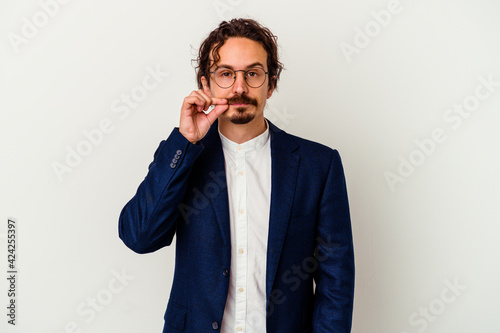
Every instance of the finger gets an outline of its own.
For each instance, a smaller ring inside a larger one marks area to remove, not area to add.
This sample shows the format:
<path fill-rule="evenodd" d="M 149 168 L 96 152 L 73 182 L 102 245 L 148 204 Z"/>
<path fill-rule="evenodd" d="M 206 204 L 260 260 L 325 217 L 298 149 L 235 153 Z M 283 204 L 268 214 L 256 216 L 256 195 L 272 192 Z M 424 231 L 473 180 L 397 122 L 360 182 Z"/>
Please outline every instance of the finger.
<path fill-rule="evenodd" d="M 203 90 L 202 91 L 201 89 L 197 91 L 197 95 L 204 100 L 203 110 L 207 110 L 210 106 L 212 103 L 212 98 L 206 94 Z"/>
<path fill-rule="evenodd" d="M 229 105 L 227 104 L 223 104 L 225 105 L 219 105 L 215 106 L 213 112 L 218 116 L 224 112 L 229 108 Z"/>
<path fill-rule="evenodd" d="M 200 111 L 202 110 L 206 102 L 204 99 L 196 95 L 192 95 L 185 98 L 184 101 L 182 109 L 185 113 L 190 113 L 193 107 Z"/>
<path fill-rule="evenodd" d="M 190 96 L 185 99 L 184 107 L 187 109 L 189 109 L 193 106 L 204 106 L 206 102 L 204 99 L 197 96 Z"/>
<path fill-rule="evenodd" d="M 192 91 L 190 95 L 185 98 L 185 101 L 187 101 L 191 104 L 198 104 L 196 101 L 197 98 L 203 105 L 205 102 L 205 98 L 196 91 Z"/>
<path fill-rule="evenodd" d="M 213 98 L 212 99 L 212 104 L 207 108 L 209 109 L 202 111 L 206 114 L 210 113 L 216 106 L 223 105 L 228 105 L 228 103 L 227 99 Z M 226 108 L 222 109 L 224 110 L 228 109 Z"/>
<path fill-rule="evenodd" d="M 217 105 L 211 112 L 207 114 L 207 118 L 210 122 L 210 124 L 214 124 L 212 123 L 225 111 L 230 107 L 226 104 L 227 105 Z"/>
<path fill-rule="evenodd" d="M 217 105 L 223 105 L 228 104 L 228 100 L 223 98 L 212 98 L 211 101 L 212 99 L 212 104 Z"/>

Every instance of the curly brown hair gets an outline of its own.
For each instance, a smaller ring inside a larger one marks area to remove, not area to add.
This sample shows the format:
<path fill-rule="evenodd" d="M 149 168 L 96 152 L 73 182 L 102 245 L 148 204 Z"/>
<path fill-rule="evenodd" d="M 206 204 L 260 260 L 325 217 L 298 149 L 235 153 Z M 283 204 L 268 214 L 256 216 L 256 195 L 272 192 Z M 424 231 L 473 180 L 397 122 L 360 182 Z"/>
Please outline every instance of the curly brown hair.
<path fill-rule="evenodd" d="M 269 75 L 269 89 L 276 88 L 281 72 L 285 68 L 278 58 L 278 50 L 277 37 L 268 28 L 263 26 L 253 19 L 247 19 L 239 18 L 228 21 L 224 21 L 214 30 L 210 34 L 201 44 L 196 61 L 198 65 L 196 66 L 197 80 L 199 89 L 203 88 L 201 80 L 202 75 L 209 79 L 211 66 L 210 59 L 210 51 L 212 55 L 215 65 L 220 59 L 219 50 L 227 39 L 231 37 L 244 37 L 258 42 L 263 46 L 267 53 L 267 63 Z"/>

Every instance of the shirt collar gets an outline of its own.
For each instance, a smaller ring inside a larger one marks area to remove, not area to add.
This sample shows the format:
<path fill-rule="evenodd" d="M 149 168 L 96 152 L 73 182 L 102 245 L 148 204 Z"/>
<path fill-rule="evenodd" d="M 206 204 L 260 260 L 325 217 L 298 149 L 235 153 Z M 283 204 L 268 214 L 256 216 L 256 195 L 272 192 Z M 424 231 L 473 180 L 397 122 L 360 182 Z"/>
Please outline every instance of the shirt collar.
<path fill-rule="evenodd" d="M 269 140 L 269 125 L 266 118 L 265 120 L 266 126 L 266 130 L 261 134 L 254 138 L 243 143 L 239 144 L 230 140 L 223 135 L 218 128 L 220 138 L 221 140 L 223 149 L 227 150 L 230 152 L 235 154 L 241 152 L 245 153 L 262 148 Z"/>

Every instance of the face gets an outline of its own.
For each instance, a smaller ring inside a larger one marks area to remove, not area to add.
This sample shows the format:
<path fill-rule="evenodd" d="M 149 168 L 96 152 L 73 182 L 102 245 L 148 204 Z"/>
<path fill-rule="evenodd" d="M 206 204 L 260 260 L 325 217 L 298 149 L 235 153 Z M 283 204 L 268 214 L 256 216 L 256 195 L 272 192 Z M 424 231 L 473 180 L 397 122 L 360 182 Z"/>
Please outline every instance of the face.
<path fill-rule="evenodd" d="M 220 87 L 215 83 L 213 73 L 210 77 L 210 87 L 208 87 L 207 81 L 202 79 L 205 92 L 210 91 L 209 96 L 228 99 L 229 108 L 219 117 L 223 120 L 228 120 L 235 124 L 244 124 L 254 121 L 264 121 L 263 110 L 267 99 L 271 97 L 274 89 L 269 89 L 269 75 L 267 74 L 264 84 L 257 88 L 249 87 L 244 78 L 244 72 L 236 72 L 236 79 L 234 83 L 231 87 L 225 89 Z M 261 44 L 247 38 L 239 38 L 233 37 L 228 39 L 219 50 L 220 61 L 210 68 L 211 73 L 220 67 L 226 67 L 235 70 L 246 70 L 250 68 L 258 67 L 263 68 L 267 73 L 267 53 Z M 209 59 L 213 62 L 211 54 Z"/>

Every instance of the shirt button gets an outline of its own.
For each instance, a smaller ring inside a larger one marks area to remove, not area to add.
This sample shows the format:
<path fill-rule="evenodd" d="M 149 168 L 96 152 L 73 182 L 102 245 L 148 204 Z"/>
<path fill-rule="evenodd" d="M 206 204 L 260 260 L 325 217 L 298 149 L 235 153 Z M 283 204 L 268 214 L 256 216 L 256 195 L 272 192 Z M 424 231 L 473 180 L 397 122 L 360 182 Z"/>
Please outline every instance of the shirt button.
<path fill-rule="evenodd" d="M 243 209 L 239 209 L 238 213 L 239 211 L 239 214 L 244 214 L 244 210 Z"/>
<path fill-rule="evenodd" d="M 225 269 L 223 269 L 222 274 L 227 277 L 229 274 L 229 270 Z"/>
<path fill-rule="evenodd" d="M 242 331 L 243 330 L 242 327 L 237 327 L 238 332 L 239 331 Z"/>
<path fill-rule="evenodd" d="M 244 174 L 244 172 L 243 171 L 239 171 L 238 174 L 239 176 L 243 176 Z"/>
<path fill-rule="evenodd" d="M 242 149 L 242 148 L 239 144 L 237 147 L 238 152 L 239 151 L 243 150 Z"/>
<path fill-rule="evenodd" d="M 245 291 L 244 290 L 244 288 L 239 288 L 238 290 L 241 292 Z"/>
<path fill-rule="evenodd" d="M 242 254 L 244 253 L 244 249 L 239 249 L 239 253 Z"/>
<path fill-rule="evenodd" d="M 212 328 L 215 330 L 216 330 L 220 327 L 219 326 L 218 322 L 214 321 L 212 324 Z"/>

